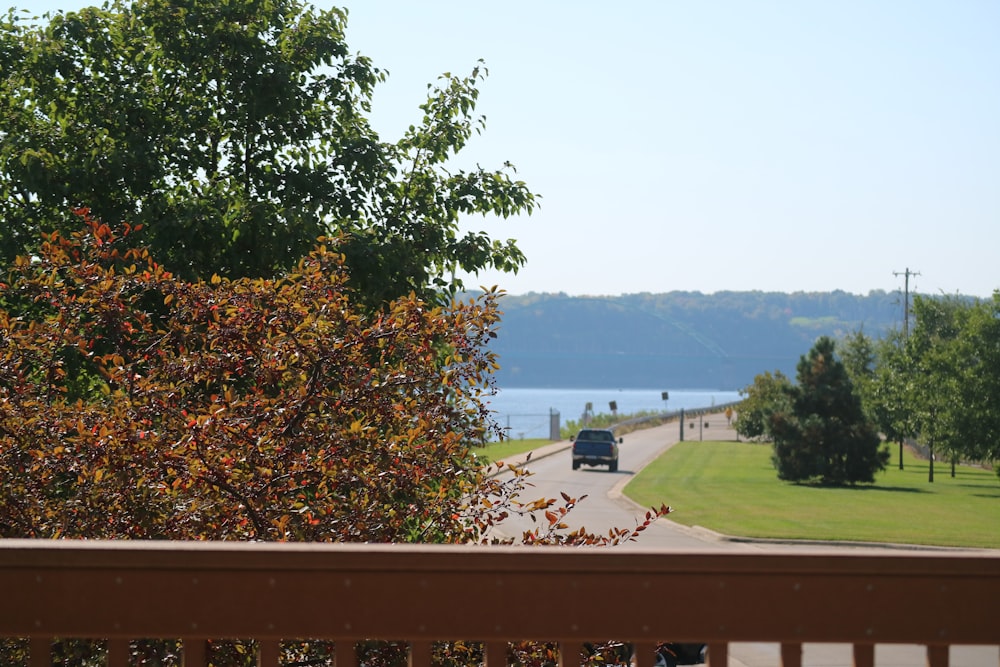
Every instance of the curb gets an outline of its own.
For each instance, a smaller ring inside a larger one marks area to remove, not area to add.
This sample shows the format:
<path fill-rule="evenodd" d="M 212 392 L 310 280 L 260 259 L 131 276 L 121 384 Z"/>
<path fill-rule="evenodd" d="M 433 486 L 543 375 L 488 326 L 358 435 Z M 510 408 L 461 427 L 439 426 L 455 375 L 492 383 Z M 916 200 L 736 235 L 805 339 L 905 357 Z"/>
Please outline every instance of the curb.
<path fill-rule="evenodd" d="M 523 467 L 528 463 L 552 456 L 567 450 L 571 447 L 572 443 L 568 441 L 559 441 L 539 448 L 526 453 L 516 455 L 508 461 L 504 461 L 504 467 L 498 469 L 488 476 L 492 477 L 506 471 L 506 465 L 515 465 L 518 467 Z"/>

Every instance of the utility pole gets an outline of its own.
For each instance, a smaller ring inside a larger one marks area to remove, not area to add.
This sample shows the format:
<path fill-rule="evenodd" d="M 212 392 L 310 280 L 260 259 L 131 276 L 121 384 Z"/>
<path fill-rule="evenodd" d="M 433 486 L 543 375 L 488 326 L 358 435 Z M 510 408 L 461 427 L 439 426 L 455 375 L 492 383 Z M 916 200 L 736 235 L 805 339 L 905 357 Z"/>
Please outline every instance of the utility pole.
<path fill-rule="evenodd" d="M 912 271 L 907 267 L 904 272 L 893 272 L 895 276 L 904 275 L 904 321 L 903 325 L 904 339 L 908 337 L 909 309 L 909 278 L 912 276 L 918 276 L 922 274 Z"/>
<path fill-rule="evenodd" d="M 911 275 L 914 276 L 920 275 L 919 272 L 913 272 L 907 267 L 904 272 L 893 272 L 895 276 L 904 275 L 904 321 L 903 326 L 904 340 L 908 339 L 909 313 L 909 279 Z M 903 438 L 899 439 L 899 469 L 904 470 L 903 453 Z M 930 461 L 930 469 L 931 481 L 933 481 L 933 460 Z"/>

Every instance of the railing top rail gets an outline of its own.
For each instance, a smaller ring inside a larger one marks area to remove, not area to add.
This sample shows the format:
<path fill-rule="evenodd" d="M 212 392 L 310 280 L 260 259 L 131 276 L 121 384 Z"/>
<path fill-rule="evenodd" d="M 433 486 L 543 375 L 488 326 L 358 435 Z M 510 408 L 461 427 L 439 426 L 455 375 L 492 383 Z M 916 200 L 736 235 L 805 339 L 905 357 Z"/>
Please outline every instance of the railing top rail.
<path fill-rule="evenodd" d="M 1000 575 L 1000 550 L 931 548 L 893 551 L 856 550 L 818 546 L 806 552 L 776 549 L 724 552 L 719 550 L 646 548 L 631 546 L 627 549 L 566 547 L 391 544 L 203 541 L 58 540 L 0 539 L 0 569 L 27 567 L 37 568 L 150 567 L 168 566 L 172 569 L 215 567 L 230 570 L 275 567 L 301 569 L 468 571 L 608 572 L 701 573 L 723 572 L 860 574 L 867 572 L 987 577 Z"/>
<path fill-rule="evenodd" d="M 0 636 L 335 638 L 592 640 L 613 637 L 642 641 L 758 641 L 1000 644 L 1000 552 L 879 553 L 834 551 L 800 552 L 769 550 L 727 553 L 683 550 L 391 545 L 0 540 Z"/>

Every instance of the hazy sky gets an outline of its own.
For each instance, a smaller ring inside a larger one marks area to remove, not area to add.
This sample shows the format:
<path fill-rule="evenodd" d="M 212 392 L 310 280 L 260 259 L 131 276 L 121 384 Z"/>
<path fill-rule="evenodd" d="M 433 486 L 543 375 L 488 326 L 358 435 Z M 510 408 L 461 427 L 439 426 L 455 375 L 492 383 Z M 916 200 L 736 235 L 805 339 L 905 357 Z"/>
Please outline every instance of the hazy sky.
<path fill-rule="evenodd" d="M 407 125 L 418 122 L 427 84 L 444 71 L 466 75 L 481 57 L 490 71 L 477 107 L 488 123 L 456 165 L 498 167 L 507 159 L 543 201 L 534 215 L 513 220 L 474 219 L 467 222 L 497 238 L 516 238 L 529 262 L 516 276 L 485 274 L 468 282 L 500 286 L 512 293 L 535 291 L 600 294 L 686 290 L 847 291 L 902 290 L 905 269 L 920 273 L 910 280 L 911 291 L 988 296 L 1000 284 L 1000 4 L 994 0 L 689 1 L 649 0 L 620 2 L 509 0 L 503 2 L 358 0 L 314 4 L 349 8 L 348 43 L 390 73 L 376 94 L 373 121 L 385 140 L 396 140 Z M 90 2 L 34 0 L 32 9 L 76 9 Z"/>

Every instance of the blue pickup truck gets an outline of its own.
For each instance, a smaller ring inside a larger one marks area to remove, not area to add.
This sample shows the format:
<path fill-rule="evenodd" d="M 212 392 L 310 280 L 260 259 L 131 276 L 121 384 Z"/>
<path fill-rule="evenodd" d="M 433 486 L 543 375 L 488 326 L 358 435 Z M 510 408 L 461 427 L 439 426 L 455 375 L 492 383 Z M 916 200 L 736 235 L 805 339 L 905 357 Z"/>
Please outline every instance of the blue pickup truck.
<path fill-rule="evenodd" d="M 619 443 L 623 442 L 622 438 L 616 439 L 612 431 L 605 429 L 583 429 L 575 437 L 571 435 L 572 447 L 572 468 L 576 471 L 581 465 L 596 466 L 607 465 L 610 472 L 618 471 Z"/>

